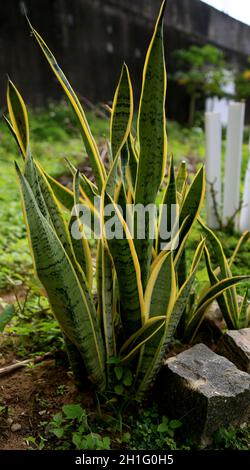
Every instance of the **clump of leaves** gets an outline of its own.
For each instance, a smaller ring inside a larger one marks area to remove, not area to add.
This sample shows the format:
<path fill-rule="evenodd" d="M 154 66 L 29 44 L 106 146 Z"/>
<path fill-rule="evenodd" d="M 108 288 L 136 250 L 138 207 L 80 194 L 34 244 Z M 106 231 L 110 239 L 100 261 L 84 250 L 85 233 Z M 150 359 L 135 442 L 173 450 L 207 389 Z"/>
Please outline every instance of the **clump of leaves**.
<path fill-rule="evenodd" d="M 24 300 L 20 299 L 17 294 L 15 305 L 11 305 L 6 308 L 0 318 L 0 333 L 1 331 L 1 325 L 5 326 L 5 331 L 7 335 L 11 335 L 15 352 L 20 358 L 30 353 L 39 354 L 53 350 L 60 350 L 64 345 L 63 339 L 57 322 L 54 318 L 50 309 L 47 297 L 36 290 L 27 287 L 27 294 Z M 25 283 L 23 288 L 26 288 Z M 8 323 L 12 320 L 10 325 Z"/>
<path fill-rule="evenodd" d="M 250 95 L 250 67 L 249 69 L 250 62 L 250 57 L 248 57 L 248 68 L 236 74 L 235 78 L 236 92 L 237 98 L 241 100 L 248 99 Z"/>
<path fill-rule="evenodd" d="M 191 46 L 187 49 L 180 49 L 174 53 L 177 63 L 178 69 L 174 76 L 174 77 L 178 84 L 185 87 L 187 92 L 190 96 L 189 125 L 193 125 L 195 115 L 197 99 L 203 96 L 224 96 L 223 87 L 227 82 L 227 78 L 225 72 L 225 65 L 223 52 L 217 48 L 209 44 L 201 47 L 195 46 Z"/>
<path fill-rule="evenodd" d="M 221 428 L 215 433 L 212 447 L 217 449 L 240 450 L 250 450 L 250 427 L 245 425 L 237 429 L 232 427 L 228 428 L 229 429 Z"/>
<path fill-rule="evenodd" d="M 67 450 L 71 449 L 82 450 L 110 450 L 110 439 L 108 436 L 102 437 L 100 434 L 92 432 L 88 421 L 88 417 L 85 408 L 84 410 L 80 404 L 70 404 L 63 406 L 62 411 L 54 415 L 54 416 L 48 427 L 48 433 L 51 434 L 57 438 L 55 445 L 57 449 L 62 449 Z"/>
<path fill-rule="evenodd" d="M 166 416 L 160 417 L 159 412 L 154 405 L 152 408 L 139 414 L 136 417 L 130 416 L 129 423 L 131 427 L 131 437 L 129 443 L 130 449 L 137 450 L 148 450 L 167 449 L 176 450 L 178 447 L 175 438 L 176 430 L 181 427 L 181 422 L 177 420 L 169 420 Z"/>

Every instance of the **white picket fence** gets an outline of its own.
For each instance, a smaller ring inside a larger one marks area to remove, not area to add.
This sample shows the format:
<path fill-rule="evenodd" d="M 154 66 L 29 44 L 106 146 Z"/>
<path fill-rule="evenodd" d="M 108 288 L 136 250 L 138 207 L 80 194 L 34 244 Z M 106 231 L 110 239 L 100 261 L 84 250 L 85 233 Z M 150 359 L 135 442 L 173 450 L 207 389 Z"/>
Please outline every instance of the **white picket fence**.
<path fill-rule="evenodd" d="M 236 231 L 242 232 L 246 230 L 250 230 L 250 158 L 249 160 L 248 167 L 245 178 L 245 182 L 242 206 L 239 214 L 240 200 L 240 187 L 243 137 L 244 129 L 245 103 L 232 102 L 229 107 L 227 130 L 226 150 L 224 176 L 223 204 L 222 205 L 221 156 L 222 134 L 221 114 L 216 112 L 206 112 L 205 117 L 206 153 L 207 202 L 207 223 L 209 227 L 214 229 L 218 228 L 220 219 L 225 224 L 232 219 Z"/>

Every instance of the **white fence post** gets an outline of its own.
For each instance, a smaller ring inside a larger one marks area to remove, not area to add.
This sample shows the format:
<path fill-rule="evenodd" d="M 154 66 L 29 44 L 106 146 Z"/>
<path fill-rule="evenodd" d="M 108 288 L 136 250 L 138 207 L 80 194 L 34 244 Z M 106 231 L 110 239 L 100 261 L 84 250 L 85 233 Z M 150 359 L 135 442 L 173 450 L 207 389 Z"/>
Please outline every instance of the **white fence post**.
<path fill-rule="evenodd" d="M 241 211 L 240 216 L 240 230 L 242 233 L 247 230 L 250 231 L 250 160 L 249 158 L 248 165 L 245 177 L 244 185 L 243 202 Z"/>
<path fill-rule="evenodd" d="M 245 103 L 231 103 L 229 107 L 229 112 L 227 132 L 226 156 L 225 163 L 224 192 L 223 217 L 223 222 L 226 224 L 229 218 L 235 215 L 240 203 L 240 176 L 241 170 L 242 150 L 244 126 Z M 238 229 L 238 223 L 239 217 L 235 217 L 235 228 Z"/>
<path fill-rule="evenodd" d="M 220 209 L 221 203 L 221 118 L 220 113 L 214 112 L 205 112 L 205 124 L 206 146 L 206 191 L 207 195 L 206 199 L 207 211 L 207 223 L 210 228 L 215 229 L 219 227 L 218 217 L 216 217 L 215 210 L 215 204 L 219 213 Z"/>

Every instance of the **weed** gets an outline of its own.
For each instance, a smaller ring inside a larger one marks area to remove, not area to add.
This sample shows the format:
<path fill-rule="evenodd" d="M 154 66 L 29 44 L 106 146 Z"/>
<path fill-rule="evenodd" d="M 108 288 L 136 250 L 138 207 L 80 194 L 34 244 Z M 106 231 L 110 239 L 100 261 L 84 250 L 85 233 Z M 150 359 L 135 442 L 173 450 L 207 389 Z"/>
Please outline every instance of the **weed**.
<path fill-rule="evenodd" d="M 64 384 L 62 384 L 58 386 L 57 389 L 57 395 L 61 396 L 65 394 L 66 389 L 66 385 Z"/>
<path fill-rule="evenodd" d="M 106 450 L 110 449 L 110 438 L 107 436 L 102 437 L 99 433 L 92 432 L 88 420 L 87 412 L 82 408 L 80 404 L 70 404 L 64 406 L 61 412 L 57 413 L 49 424 L 48 427 L 48 433 L 56 437 L 55 448 L 58 449 L 68 450 L 72 448 L 78 450 Z"/>
<path fill-rule="evenodd" d="M 178 447 L 175 438 L 175 431 L 181 426 L 181 422 L 176 420 L 169 420 L 166 416 L 161 417 L 156 406 L 152 406 L 151 409 L 144 411 L 135 417 L 131 416 L 129 419 L 131 438 L 129 442 L 129 445 L 132 450 L 160 450 L 165 449 L 176 450 Z"/>
<path fill-rule="evenodd" d="M 212 447 L 216 449 L 241 450 L 250 450 L 250 430 L 249 426 L 245 425 L 241 427 L 236 429 L 236 428 L 231 427 L 227 429 L 221 428 L 215 433 L 214 438 L 213 445 Z"/>
<path fill-rule="evenodd" d="M 28 447 L 28 450 L 43 450 L 45 447 L 46 440 L 44 437 L 40 436 L 40 437 L 36 439 L 36 438 L 32 436 L 29 436 L 25 438 L 25 441 Z"/>

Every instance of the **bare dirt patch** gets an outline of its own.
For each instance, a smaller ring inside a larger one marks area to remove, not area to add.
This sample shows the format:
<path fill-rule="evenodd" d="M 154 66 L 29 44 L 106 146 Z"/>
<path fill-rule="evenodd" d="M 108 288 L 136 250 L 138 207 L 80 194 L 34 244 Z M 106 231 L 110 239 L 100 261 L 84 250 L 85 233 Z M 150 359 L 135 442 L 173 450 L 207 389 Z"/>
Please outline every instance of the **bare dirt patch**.
<path fill-rule="evenodd" d="M 16 372 L 14 374 L 5 376 L 0 379 L 0 405 L 5 408 L 0 415 L 0 450 L 18 450 L 27 449 L 27 444 L 25 440 L 28 436 L 39 437 L 42 430 L 40 423 L 48 421 L 64 404 L 74 402 L 78 397 L 78 392 L 68 371 L 63 365 L 56 364 L 55 360 L 50 360 L 35 366 L 33 369 L 26 368 Z M 14 424 L 18 424 L 22 427 L 16 431 L 11 430 Z"/>

